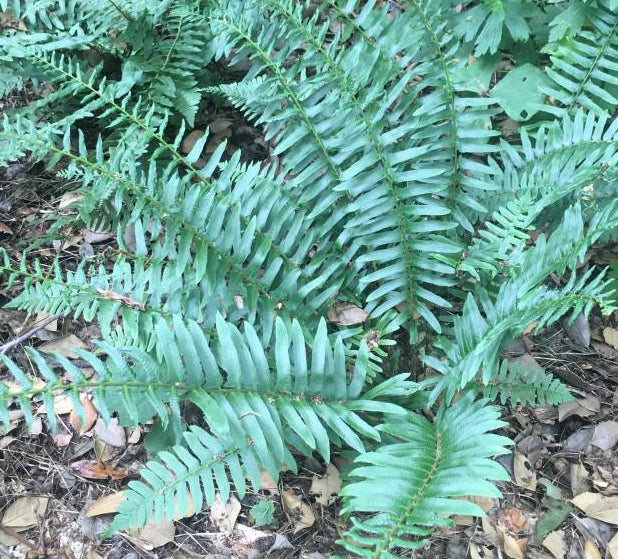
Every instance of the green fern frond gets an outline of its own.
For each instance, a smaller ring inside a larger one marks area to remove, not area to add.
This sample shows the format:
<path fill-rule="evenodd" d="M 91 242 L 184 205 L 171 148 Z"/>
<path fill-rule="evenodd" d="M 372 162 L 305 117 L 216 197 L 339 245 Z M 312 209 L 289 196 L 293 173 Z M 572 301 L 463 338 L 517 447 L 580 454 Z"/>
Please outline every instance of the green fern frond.
<path fill-rule="evenodd" d="M 192 426 L 190 430 L 183 433 L 186 446 L 176 446 L 168 451 L 160 452 L 158 461 L 149 461 L 140 473 L 144 481 L 131 481 L 118 508 L 118 512 L 106 533 L 108 535 L 116 531 L 128 528 L 141 527 L 151 520 L 159 523 L 163 518 L 178 519 L 201 510 L 204 503 L 213 504 L 218 492 L 223 503 L 229 499 L 231 488 L 230 477 L 240 498 L 244 497 L 247 485 L 245 479 L 249 478 L 255 491 L 260 490 L 260 476 L 259 459 L 249 442 L 240 448 L 232 442 L 221 437 L 216 438 L 197 426 Z"/>
<path fill-rule="evenodd" d="M 552 105 L 545 104 L 542 109 L 557 115 L 561 115 L 581 106 L 594 112 L 612 114 L 618 102 L 616 87 L 618 83 L 618 75 L 615 68 L 618 63 L 618 13 L 610 0 L 600 0 L 585 11 L 588 24 L 576 35 L 563 40 L 550 52 L 551 66 L 547 67 L 546 72 L 554 86 L 540 88 L 556 102 Z"/>
<path fill-rule="evenodd" d="M 461 499 L 466 496 L 481 496 L 498 497 L 502 496 L 491 482 L 508 479 L 508 473 L 490 458 L 507 452 L 506 446 L 511 444 L 507 438 L 489 433 L 504 425 L 496 408 L 485 405 L 484 401 L 474 402 L 469 393 L 450 407 L 440 411 L 433 423 L 422 416 L 410 413 L 404 421 L 382 425 L 380 430 L 394 438 L 396 442 L 381 447 L 376 451 L 362 454 L 354 461 L 359 464 L 350 474 L 352 481 L 340 491 L 344 499 L 344 513 L 353 514 L 366 513 L 373 514 L 366 521 L 352 517 L 353 526 L 339 543 L 362 557 L 378 559 L 399 557 L 398 551 L 421 548 L 435 528 L 448 524 L 448 517 L 456 514 L 484 516 L 482 509 L 470 501 Z"/>
<path fill-rule="evenodd" d="M 558 379 L 547 373 L 539 365 L 523 356 L 523 357 L 510 360 L 503 360 L 498 373 L 491 379 L 487 385 L 479 387 L 486 399 L 493 400 L 498 399 L 503 406 L 508 400 L 513 405 L 519 404 L 526 405 L 548 404 L 555 405 L 569 401 L 573 399 L 568 388 Z"/>
<path fill-rule="evenodd" d="M 482 287 L 478 292 L 476 298 L 468 293 L 461 315 L 455 318 L 453 333 L 456 342 L 442 341 L 437 344 L 447 355 L 447 363 L 432 357 L 424 358 L 428 364 L 445 375 L 432 392 L 432 402 L 445 390 L 448 399 L 474 379 L 478 372 L 482 369 L 482 381 L 485 385 L 497 374 L 500 351 L 529 325 L 536 321 L 538 329 L 554 322 L 571 311 L 571 318 L 583 311 L 587 313 L 596 303 L 608 311 L 612 306 L 603 272 L 594 276 L 592 269 L 578 276 L 576 272 L 578 262 L 582 260 L 588 247 L 606 230 L 618 226 L 618 215 L 615 204 L 602 210 L 592 219 L 585 233 L 579 204 L 566 211 L 563 221 L 547 241 L 544 235 L 539 236 L 534 246 L 518 254 L 509 263 L 517 268 L 501 286 L 494 300 Z M 568 268 L 572 272 L 567 282 L 561 289 L 550 289 L 543 284 L 551 273 L 564 274 Z"/>
<path fill-rule="evenodd" d="M 457 19 L 459 20 L 455 30 L 458 36 L 475 45 L 474 55 L 478 57 L 488 53 L 494 53 L 498 50 L 506 34 L 515 41 L 528 41 L 531 32 L 529 20 L 539 16 L 540 9 L 537 3 L 524 0 L 482 0 L 478 2 L 470 3 L 471 7 L 464 9 Z"/>

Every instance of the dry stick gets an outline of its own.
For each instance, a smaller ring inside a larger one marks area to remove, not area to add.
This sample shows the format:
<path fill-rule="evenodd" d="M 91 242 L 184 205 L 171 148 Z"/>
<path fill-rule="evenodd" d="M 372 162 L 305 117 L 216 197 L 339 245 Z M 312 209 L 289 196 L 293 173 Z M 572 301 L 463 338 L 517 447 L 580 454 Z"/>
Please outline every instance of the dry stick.
<path fill-rule="evenodd" d="M 62 314 L 57 314 L 47 317 L 37 324 L 36 324 L 23 334 L 13 340 L 10 341 L 0 347 L 0 354 L 4 354 L 14 347 L 20 344 L 25 341 L 32 336 L 37 332 L 55 320 L 62 317 Z"/>
<path fill-rule="evenodd" d="M 4 533 L 30 548 L 31 549 L 36 552 L 40 552 L 40 549 L 35 546 L 35 545 L 20 534 L 12 529 L 8 527 L 0 525 L 0 531 L 4 532 Z"/>

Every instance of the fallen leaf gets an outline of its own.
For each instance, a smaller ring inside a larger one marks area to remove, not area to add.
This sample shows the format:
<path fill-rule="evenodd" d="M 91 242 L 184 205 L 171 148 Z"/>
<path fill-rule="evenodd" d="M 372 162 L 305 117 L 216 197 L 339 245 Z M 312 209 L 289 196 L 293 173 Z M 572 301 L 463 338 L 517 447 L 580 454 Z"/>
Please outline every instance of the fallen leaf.
<path fill-rule="evenodd" d="M 560 422 L 574 415 L 584 418 L 594 415 L 600 411 L 600 402 L 598 398 L 594 396 L 590 396 L 583 399 L 563 403 L 558 406 L 558 418 Z"/>
<path fill-rule="evenodd" d="M 296 533 L 301 530 L 312 526 L 315 521 L 315 516 L 310 506 L 303 502 L 299 496 L 289 490 L 282 490 L 281 495 L 283 508 L 292 519 L 294 523 L 294 528 L 293 532 Z"/>
<path fill-rule="evenodd" d="M 74 191 L 70 191 L 63 194 L 59 202 L 58 209 L 61 210 L 65 209 L 70 206 L 78 202 L 84 198 L 84 195 Z"/>
<path fill-rule="evenodd" d="M 574 497 L 571 502 L 585 513 L 586 515 L 611 524 L 618 525 L 618 496 L 605 497 L 599 493 L 585 492 Z"/>
<path fill-rule="evenodd" d="M 527 541 L 525 538 L 516 538 L 506 533 L 503 536 L 503 548 L 506 555 L 512 559 L 523 559 Z"/>
<path fill-rule="evenodd" d="M 586 541 L 585 545 L 584 554 L 584 559 L 602 559 L 601 555 L 598 549 L 595 544 L 591 541 Z"/>
<path fill-rule="evenodd" d="M 567 551 L 566 544 L 563 530 L 551 532 L 543 541 L 543 546 L 548 549 L 553 556 L 557 559 L 563 559 Z"/>
<path fill-rule="evenodd" d="M 610 327 L 606 327 L 603 331 L 603 337 L 606 343 L 613 347 L 614 349 L 618 350 L 618 330 Z"/>
<path fill-rule="evenodd" d="M 279 490 L 277 484 L 268 473 L 266 470 L 262 469 L 260 472 L 260 489 L 267 491 L 272 495 L 279 495 Z"/>
<path fill-rule="evenodd" d="M 98 418 L 94 427 L 96 435 L 100 438 L 100 440 L 109 445 L 115 447 L 124 447 L 126 443 L 126 434 L 124 428 L 118 424 L 118 418 L 112 418 L 107 426 L 105 424 L 101 418 Z"/>
<path fill-rule="evenodd" d="M 334 500 L 338 494 L 341 487 L 341 482 L 339 472 L 335 466 L 331 464 L 328 464 L 325 477 L 313 476 L 312 483 L 310 490 L 311 493 L 319 495 L 316 499 L 316 502 L 326 507 Z"/>
<path fill-rule="evenodd" d="M 567 319 L 563 319 L 562 322 L 563 327 L 569 338 L 575 343 L 587 348 L 590 346 L 591 336 L 590 327 L 587 319 L 584 313 L 581 311 L 570 325 Z"/>
<path fill-rule="evenodd" d="M 580 494 L 589 490 L 589 486 L 588 473 L 586 469 L 582 463 L 578 463 L 576 464 L 572 464 L 570 470 L 570 477 L 571 489 L 573 497 L 575 497 Z"/>
<path fill-rule="evenodd" d="M 168 520 L 164 520 L 160 522 L 154 522 L 152 521 L 141 528 L 127 531 L 131 540 L 139 546 L 147 551 L 166 545 L 174 540 L 175 532 L 175 527 L 173 522 Z"/>
<path fill-rule="evenodd" d="M 564 450 L 567 450 L 571 452 L 584 452 L 588 447 L 594 435 L 594 427 L 590 426 L 587 426 L 580 429 L 571 435 L 564 441 L 563 446 Z"/>
<path fill-rule="evenodd" d="M 591 441 L 591 444 L 603 450 L 608 450 L 614 447 L 618 441 L 618 422 L 612 421 L 606 421 L 600 423 L 595 427 L 594 434 Z"/>
<path fill-rule="evenodd" d="M 251 545 L 260 539 L 268 537 L 270 534 L 266 532 L 250 527 L 240 523 L 237 523 L 234 529 L 234 535 L 238 537 L 241 542 L 245 545 Z"/>
<path fill-rule="evenodd" d="M 520 533 L 526 531 L 529 523 L 526 517 L 518 508 L 509 508 L 502 511 L 499 521 L 499 525 L 508 531 L 514 533 Z"/>
<path fill-rule="evenodd" d="M 16 437 L 6 436 L 2 436 L 4 437 L 0 437 L 0 450 L 1 450 L 7 447 L 13 442 L 18 439 L 14 438 Z"/>
<path fill-rule="evenodd" d="M 52 241 L 52 245 L 55 250 L 65 250 L 74 246 L 78 246 L 82 242 L 83 238 L 81 234 L 74 234 L 67 238 L 64 242 L 57 240 Z"/>
<path fill-rule="evenodd" d="M 87 349 L 87 347 L 82 340 L 73 334 L 58 338 L 54 340 L 44 343 L 36 349 L 48 354 L 56 352 L 65 357 L 72 359 L 77 359 L 78 355 L 73 352 L 73 348 Z"/>
<path fill-rule="evenodd" d="M 480 554 L 478 546 L 473 542 L 470 542 L 469 546 L 470 558 L 473 559 L 483 559 L 482 555 Z"/>
<path fill-rule="evenodd" d="M 364 323 L 369 314 L 362 309 L 354 305 L 342 303 L 337 303 L 328 309 L 327 313 L 327 317 L 330 322 L 333 322 L 342 326 L 350 326 Z"/>
<path fill-rule="evenodd" d="M 128 297 L 119 294 L 112 291 L 104 290 L 100 288 L 95 289 L 99 294 L 105 298 L 112 300 L 119 301 L 128 306 L 137 308 L 141 310 L 145 310 L 145 305 L 142 303 L 133 300 Z"/>
<path fill-rule="evenodd" d="M 185 136 L 182 142 L 181 148 L 182 152 L 186 154 L 190 153 L 193 148 L 198 140 L 204 136 L 204 130 L 195 129 Z"/>
<path fill-rule="evenodd" d="M 58 321 L 57 319 L 45 325 L 44 330 L 47 330 L 51 332 L 56 332 L 58 328 Z M 46 313 L 36 313 L 35 324 L 37 324 L 46 319 L 52 316 Z"/>
<path fill-rule="evenodd" d="M 567 516 L 572 510 L 571 506 L 563 501 L 549 497 L 545 497 L 543 500 L 543 504 L 547 507 L 547 511 L 543 512 L 540 516 L 536 524 L 536 534 L 538 539 L 541 540 L 550 532 L 559 527 Z"/>
<path fill-rule="evenodd" d="M 577 515 L 573 515 L 572 518 L 576 529 L 583 537 L 585 541 L 590 540 L 595 542 L 604 547 L 606 547 L 613 535 L 614 531 L 614 527 L 611 525 L 596 519 L 586 516 L 579 519 Z"/>
<path fill-rule="evenodd" d="M 141 435 L 141 429 L 138 425 L 137 427 L 131 430 L 128 438 L 127 439 L 127 443 L 130 444 L 136 444 L 140 441 Z"/>
<path fill-rule="evenodd" d="M 222 502 L 219 492 L 217 494 L 210 510 L 210 517 L 213 522 L 220 530 L 226 534 L 232 534 L 236 521 L 241 510 L 240 502 L 232 495 L 227 503 Z"/>
<path fill-rule="evenodd" d="M 96 244 L 110 239 L 114 237 L 114 233 L 108 232 L 94 231 L 90 229 L 84 229 L 81 231 L 83 238 L 84 242 L 90 244 Z"/>
<path fill-rule="evenodd" d="M 514 480 L 517 485 L 527 490 L 535 491 L 537 486 L 537 480 L 536 473 L 532 467 L 527 457 L 523 454 L 515 452 L 514 459 Z"/>
<path fill-rule="evenodd" d="M 45 497 L 38 497 L 29 496 L 16 499 L 6 510 L 2 518 L 1 524 L 12 529 L 17 532 L 26 530 L 37 525 L 38 519 L 43 517 L 48 506 L 49 498 Z"/>
<path fill-rule="evenodd" d="M 55 445 L 59 448 L 63 448 L 69 445 L 72 439 L 72 433 L 57 433 L 53 438 Z"/>
<path fill-rule="evenodd" d="M 76 411 L 72 409 L 69 416 L 69 421 L 74 430 L 80 435 L 85 432 L 90 430 L 98 419 L 98 413 L 91 401 L 89 397 L 85 392 L 80 395 L 80 400 L 84 408 L 85 418 L 84 426 L 82 426 L 78 415 Z"/>
<path fill-rule="evenodd" d="M 0 233 L 8 234 L 9 235 L 13 235 L 13 232 L 8 225 L 7 226 L 4 222 L 0 222 Z"/>
<path fill-rule="evenodd" d="M 70 468 L 83 477 L 90 479 L 123 479 L 130 476 L 132 474 L 126 470 L 116 469 L 107 464 L 99 462 L 96 460 L 80 460 L 70 464 Z"/>
<path fill-rule="evenodd" d="M 124 492 L 121 491 L 101 497 L 89 506 L 85 513 L 85 517 L 92 517 L 107 514 L 111 514 L 117 512 L 119 504 L 121 503 L 124 498 Z"/>
<path fill-rule="evenodd" d="M 612 559 L 618 559 L 618 532 L 617 532 L 608 543 L 607 547 L 607 551 Z"/>
<path fill-rule="evenodd" d="M 606 359 L 615 359 L 618 357 L 618 353 L 615 349 L 604 343 L 598 342 L 593 341 L 591 345 L 600 356 Z"/>
<path fill-rule="evenodd" d="M 56 394 L 53 399 L 54 411 L 56 415 L 62 415 L 69 414 L 73 409 L 73 402 L 68 394 Z M 45 404 L 42 404 L 37 411 L 37 414 L 47 414 L 48 412 Z"/>
<path fill-rule="evenodd" d="M 485 517 L 481 517 L 481 523 L 486 540 L 494 546 L 499 547 L 500 545 L 499 536 L 496 528 L 488 516 L 483 516 Z"/>

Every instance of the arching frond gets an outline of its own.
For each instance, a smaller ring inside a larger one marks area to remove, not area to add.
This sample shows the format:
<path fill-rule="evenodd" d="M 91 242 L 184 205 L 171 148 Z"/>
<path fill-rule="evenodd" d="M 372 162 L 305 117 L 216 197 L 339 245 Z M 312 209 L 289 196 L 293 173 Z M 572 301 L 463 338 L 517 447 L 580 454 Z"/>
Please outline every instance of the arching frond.
<path fill-rule="evenodd" d="M 499 411 L 481 401 L 474 402 L 469 394 L 448 408 L 440 411 L 433 423 L 421 415 L 409 414 L 406 420 L 381 426 L 380 430 L 394 438 L 395 442 L 380 447 L 377 451 L 361 454 L 355 461 L 359 464 L 351 473 L 352 481 L 341 491 L 345 501 L 344 512 L 353 514 L 368 513 L 372 515 L 366 520 L 352 519 L 353 526 L 339 543 L 362 558 L 393 558 L 399 556 L 397 552 L 422 547 L 435 528 L 448 524 L 448 517 L 454 515 L 485 515 L 479 506 L 461 498 L 470 495 L 500 497 L 500 492 L 493 486 L 492 481 L 508 479 L 508 473 L 490 458 L 506 453 L 510 440 L 491 433 L 505 424 L 499 420 Z"/>

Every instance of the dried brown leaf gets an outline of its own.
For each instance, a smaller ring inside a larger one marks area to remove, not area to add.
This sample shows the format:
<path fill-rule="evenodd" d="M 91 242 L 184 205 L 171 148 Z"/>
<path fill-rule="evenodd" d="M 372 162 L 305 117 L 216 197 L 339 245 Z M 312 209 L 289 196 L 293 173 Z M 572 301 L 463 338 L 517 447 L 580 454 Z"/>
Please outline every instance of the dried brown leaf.
<path fill-rule="evenodd" d="M 607 547 L 607 551 L 612 559 L 618 559 L 618 532 L 617 532 L 608 543 Z"/>
<path fill-rule="evenodd" d="M 211 507 L 210 513 L 210 517 L 214 524 L 224 533 L 229 535 L 233 532 L 236 521 L 241 510 L 240 502 L 233 495 L 227 503 L 222 502 L 219 492 L 217 494 L 215 500 Z"/>
<path fill-rule="evenodd" d="M 63 194 L 59 202 L 58 209 L 61 210 L 65 209 L 74 204 L 78 202 L 84 198 L 84 195 L 74 191 L 70 191 Z"/>
<path fill-rule="evenodd" d="M 128 306 L 144 310 L 145 306 L 144 304 L 133 300 L 128 297 L 122 295 L 108 290 L 104 290 L 100 288 L 96 288 L 98 293 L 105 298 L 116 301 L 119 301 Z"/>
<path fill-rule="evenodd" d="M 83 427 L 77 413 L 73 408 L 70 412 L 69 421 L 75 431 L 80 434 L 90 430 L 94 425 L 98 418 L 98 413 L 87 393 L 82 393 L 80 396 L 80 400 L 84 408 L 85 416 L 85 421 Z"/>
<path fill-rule="evenodd" d="M 607 327 L 603 329 L 603 337 L 606 343 L 613 347 L 614 349 L 618 350 L 618 330 L 611 327 Z"/>
<path fill-rule="evenodd" d="M 190 153 L 193 148 L 199 139 L 201 139 L 204 135 L 204 130 L 195 129 L 185 136 L 182 142 L 181 148 L 182 152 L 186 154 Z"/>
<path fill-rule="evenodd" d="M 262 469 L 260 472 L 260 489 L 267 491 L 272 495 L 279 495 L 279 490 L 277 484 L 266 470 Z"/>
<path fill-rule="evenodd" d="M 78 355 L 74 353 L 73 349 L 76 348 L 85 349 L 87 346 L 82 340 L 73 334 L 58 338 L 54 340 L 44 343 L 36 349 L 48 354 L 56 352 L 65 357 L 72 359 L 77 359 Z"/>
<path fill-rule="evenodd" d="M 550 532 L 543 541 L 543 546 L 557 559 L 564 559 L 567 549 L 563 530 Z"/>
<path fill-rule="evenodd" d="M 112 418 L 107 426 L 105 424 L 101 418 L 96 420 L 95 429 L 95 433 L 100 439 L 100 440 L 109 445 L 115 447 L 124 447 L 126 444 L 126 434 L 124 428 L 118 424 L 118 418 Z"/>
<path fill-rule="evenodd" d="M 527 457 L 523 454 L 516 452 L 514 456 L 514 480 L 517 485 L 527 490 L 535 491 L 537 486 L 537 477 L 535 472 Z"/>
<path fill-rule="evenodd" d="M 367 312 L 357 306 L 345 303 L 337 303 L 328 309 L 327 316 L 328 320 L 342 326 L 350 326 L 364 323 L 368 316 Z"/>
<path fill-rule="evenodd" d="M 570 479 L 572 495 L 574 497 L 589 490 L 590 486 L 588 478 L 588 472 L 582 463 L 571 464 L 570 473 Z"/>
<path fill-rule="evenodd" d="M 510 535 L 511 534 L 503 533 L 503 548 L 506 555 L 512 559 L 524 559 L 524 552 L 526 548 L 527 544 L 527 538 L 516 538 Z"/>
<path fill-rule="evenodd" d="M 6 510 L 2 518 L 1 524 L 16 531 L 24 531 L 38 524 L 38 519 L 43 517 L 48 506 L 49 498 L 45 497 L 29 496 L 17 498 Z"/>
<path fill-rule="evenodd" d="M 602 559 L 601 555 L 597 547 L 593 542 L 588 540 L 585 544 L 584 553 L 584 559 Z"/>
<path fill-rule="evenodd" d="M 618 422 L 612 421 L 606 421 L 600 423 L 595 427 L 594 434 L 591 441 L 591 444 L 603 450 L 608 450 L 614 447 L 618 441 Z"/>
<path fill-rule="evenodd" d="M 173 522 L 168 520 L 164 520 L 157 523 L 152 521 L 143 527 L 135 530 L 129 530 L 127 533 L 132 541 L 145 550 L 149 551 L 167 544 L 174 540 L 175 532 L 175 527 Z"/>
<path fill-rule="evenodd" d="M 124 498 L 124 492 L 120 491 L 108 495 L 102 496 L 89 506 L 85 513 L 85 517 L 92 517 L 107 514 L 112 514 L 117 512 L 119 504 L 121 503 Z"/>
<path fill-rule="evenodd" d="M 290 490 L 283 490 L 281 493 L 282 504 L 284 509 L 294 522 L 294 533 L 312 526 L 315 521 L 315 517 L 311 507 L 302 501 L 302 499 Z"/>
<path fill-rule="evenodd" d="M 584 418 L 592 416 L 600 411 L 600 402 L 598 398 L 594 396 L 590 396 L 579 400 L 562 403 L 558 407 L 558 418 L 560 422 L 574 415 Z"/>
<path fill-rule="evenodd" d="M 318 495 L 316 502 L 326 507 L 335 499 L 338 494 L 341 487 L 341 482 L 339 472 L 335 466 L 329 463 L 327 467 L 326 475 L 322 477 L 315 476 L 313 477 L 310 492 Z"/>
<path fill-rule="evenodd" d="M 614 525 L 618 525 L 618 496 L 607 497 L 599 493 L 585 492 L 572 499 L 572 503 L 584 512 L 588 516 Z"/>

